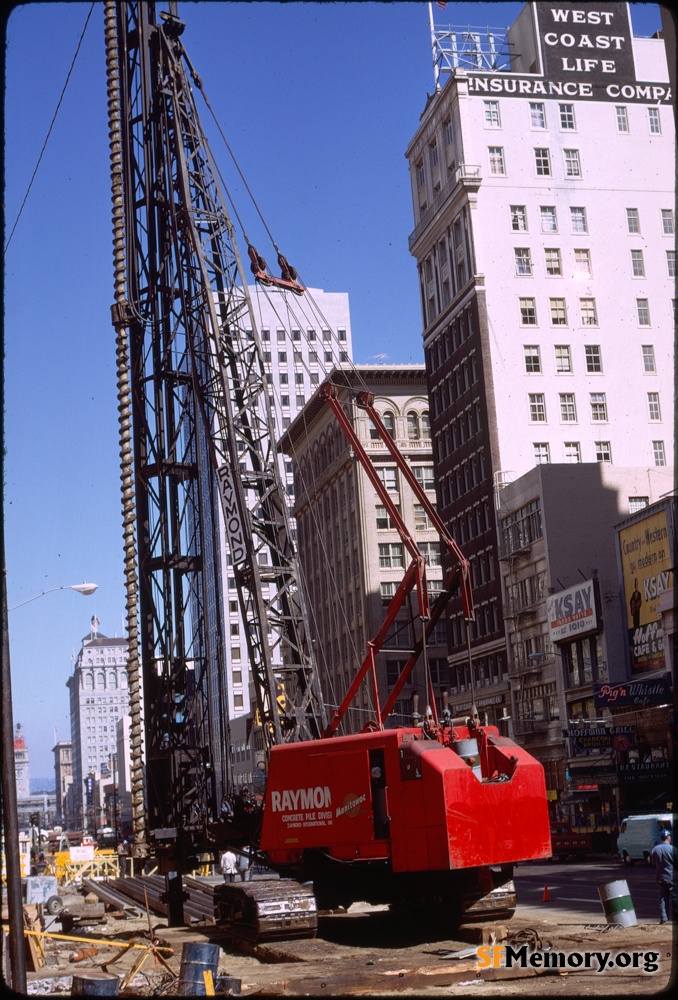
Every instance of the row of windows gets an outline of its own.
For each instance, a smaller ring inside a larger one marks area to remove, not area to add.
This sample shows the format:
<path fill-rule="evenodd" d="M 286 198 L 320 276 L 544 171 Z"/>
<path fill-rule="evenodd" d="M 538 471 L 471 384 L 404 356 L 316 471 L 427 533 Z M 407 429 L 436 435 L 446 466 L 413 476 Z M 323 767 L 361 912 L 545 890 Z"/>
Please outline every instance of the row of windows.
<path fill-rule="evenodd" d="M 289 336 L 293 342 L 301 342 L 301 329 L 293 327 L 289 333 L 281 327 L 276 329 L 277 342 L 284 342 Z M 271 338 L 270 328 L 262 328 L 261 333 L 261 341 L 270 342 Z M 309 327 L 306 331 L 306 340 L 311 342 L 316 341 L 316 330 Z M 328 342 L 332 340 L 332 334 L 329 328 L 322 328 L 322 340 Z M 341 327 L 337 329 L 337 337 L 339 341 L 347 341 L 346 329 Z M 245 331 L 249 339 L 252 339 L 252 330 L 250 329 Z"/>
<path fill-rule="evenodd" d="M 533 276 L 533 262 L 530 248 L 524 247 L 514 247 L 515 270 L 516 276 Z M 546 272 L 548 276 L 562 276 L 563 272 L 561 256 L 561 250 L 557 248 L 544 248 Z M 630 269 L 632 277 L 641 278 L 646 278 L 644 255 L 643 249 L 630 249 Z M 590 251 L 575 251 L 575 271 L 591 274 Z M 675 261 L 675 250 L 666 250 L 666 257 L 667 276 L 672 278 L 676 276 Z"/>
<path fill-rule="evenodd" d="M 413 504 L 414 531 L 420 531 L 431 530 L 433 525 L 423 505 L 419 504 Z M 380 530 L 395 530 L 396 526 L 383 505 L 375 505 L 375 511 L 376 527 Z M 395 505 L 397 511 L 400 513 L 399 506 Z M 431 506 L 435 508 L 435 504 Z"/>
<path fill-rule="evenodd" d="M 596 302 L 593 297 L 581 297 L 579 301 L 579 326 L 597 327 L 599 323 Z M 550 326 L 566 326 L 570 325 L 565 297 L 549 297 L 549 304 Z M 519 297 L 520 326 L 538 326 L 536 299 L 532 297 Z M 651 326 L 649 299 L 642 297 L 636 297 L 636 319 L 638 327 L 647 327 Z"/>
<path fill-rule="evenodd" d="M 559 233 L 559 225 L 556 205 L 540 205 L 539 210 L 540 233 Z M 509 205 L 511 229 L 517 232 L 529 232 L 527 205 Z M 585 207 L 570 207 L 570 227 L 572 232 L 588 232 L 588 225 Z M 632 235 L 641 235 L 639 209 L 631 207 L 626 209 L 626 221 L 628 233 Z M 675 226 L 673 209 L 661 209 L 661 223 L 663 235 L 669 236 L 674 235 Z M 580 253 L 584 251 L 575 251 Z"/>
<path fill-rule="evenodd" d="M 427 410 L 420 413 L 414 411 L 408 411 L 406 418 L 408 440 L 430 440 L 431 436 L 429 414 Z M 385 411 L 381 416 L 381 421 L 391 438 L 395 438 L 395 419 L 392 411 Z M 369 426 L 370 440 L 380 440 L 378 431 L 370 419 Z"/>
<path fill-rule="evenodd" d="M 578 463 L 582 461 L 581 443 L 572 441 L 563 443 L 563 461 L 569 463 Z M 551 450 L 548 442 L 533 442 L 533 455 L 535 464 L 547 464 L 551 462 Z M 592 461 L 612 463 L 611 445 L 610 441 L 595 441 L 594 446 L 594 455 Z M 652 440 L 653 458 L 655 466 L 666 466 L 666 454 L 664 440 Z"/>
<path fill-rule="evenodd" d="M 573 370 L 572 354 L 570 345 L 554 345 L 555 374 L 571 374 Z M 530 344 L 523 346 L 525 369 L 527 374 L 539 374 L 543 371 L 540 345 Z M 584 354 L 587 374 L 597 374 L 603 372 L 601 345 L 585 345 Z M 653 374 L 657 372 L 654 345 L 641 345 L 641 351 L 643 371 L 648 374 Z"/>
<path fill-rule="evenodd" d="M 589 393 L 590 415 L 591 422 L 605 422 L 609 421 L 606 393 L 598 392 Z M 530 419 L 531 423 L 547 422 L 545 393 L 528 393 Z M 577 422 L 576 402 L 574 393 L 559 393 L 560 419 L 564 422 Z M 661 421 L 661 415 L 660 396 L 658 392 L 647 392 L 647 410 L 649 420 L 653 422 Z"/>
<path fill-rule="evenodd" d="M 288 360 L 288 351 L 278 351 L 278 364 L 287 364 Z M 330 351 L 325 351 L 323 359 L 324 363 L 333 363 L 336 359 L 335 355 Z M 308 360 L 311 364 L 319 362 L 318 352 L 310 350 Z M 263 351 L 263 362 L 267 364 L 272 363 L 272 353 L 269 351 Z M 303 364 L 303 359 L 301 353 L 295 351 L 293 358 L 294 364 Z M 348 361 L 348 352 L 341 350 L 339 353 L 339 361 L 342 362 Z"/>
<path fill-rule="evenodd" d="M 395 467 L 389 466 L 375 466 L 375 470 L 382 483 L 388 492 L 399 493 L 399 482 L 398 471 Z M 435 490 L 435 485 L 433 466 L 412 466 L 412 471 L 420 487 L 425 490 Z"/>
<path fill-rule="evenodd" d="M 546 130 L 548 126 L 547 122 L 546 105 L 542 102 L 528 102 L 530 127 L 537 130 Z M 498 100 L 484 101 L 484 119 L 486 128 L 498 129 L 502 127 L 501 121 L 500 104 Z M 558 104 L 559 128 L 563 131 L 576 131 L 575 112 L 575 104 Z M 631 131 L 627 105 L 614 106 L 614 122 L 619 133 L 627 134 Z M 661 124 L 660 109 L 656 107 L 648 107 L 646 123 L 650 134 L 661 134 Z"/>
<path fill-rule="evenodd" d="M 566 179 L 575 179 L 583 176 L 580 154 L 578 149 L 571 148 L 562 150 L 563 158 L 563 174 Z M 553 167 L 550 148 L 546 147 L 534 147 L 534 157 L 535 176 L 540 177 L 553 176 Z M 492 176 L 507 176 L 506 158 L 504 147 L 500 146 L 488 146 L 489 171 Z"/>

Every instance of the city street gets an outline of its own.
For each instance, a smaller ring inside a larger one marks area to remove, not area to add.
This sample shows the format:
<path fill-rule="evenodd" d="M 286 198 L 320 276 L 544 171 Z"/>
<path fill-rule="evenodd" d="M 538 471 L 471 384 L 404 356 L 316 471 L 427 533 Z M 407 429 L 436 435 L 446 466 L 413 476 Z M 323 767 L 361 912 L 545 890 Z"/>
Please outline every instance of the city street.
<path fill-rule="evenodd" d="M 547 906 L 549 912 L 562 911 L 570 918 L 580 916 L 583 921 L 601 921 L 604 913 L 597 887 L 619 880 L 625 880 L 628 885 L 638 922 L 650 922 L 658 920 L 658 900 L 654 869 L 636 862 L 635 866 L 627 866 L 620 861 L 609 858 L 600 857 L 574 862 L 560 863 L 555 861 L 526 863 L 515 868 L 515 880 L 518 898 L 517 916 L 526 916 L 537 908 L 542 914 Z M 543 903 L 544 886 L 548 886 L 551 903 Z"/>

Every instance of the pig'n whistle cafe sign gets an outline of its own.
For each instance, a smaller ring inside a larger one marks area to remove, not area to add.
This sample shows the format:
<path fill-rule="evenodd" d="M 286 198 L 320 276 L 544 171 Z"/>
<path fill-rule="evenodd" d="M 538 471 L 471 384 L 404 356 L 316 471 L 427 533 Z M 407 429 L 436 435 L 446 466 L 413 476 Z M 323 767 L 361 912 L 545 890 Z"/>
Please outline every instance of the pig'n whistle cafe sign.
<path fill-rule="evenodd" d="M 521 97 L 570 98 L 581 100 L 670 104 L 672 97 L 669 83 L 645 82 L 636 79 L 629 11 L 627 3 L 554 3 L 541 1 L 533 4 L 537 48 L 541 65 L 541 73 L 518 73 L 506 72 L 491 74 L 468 70 L 469 94 Z"/>

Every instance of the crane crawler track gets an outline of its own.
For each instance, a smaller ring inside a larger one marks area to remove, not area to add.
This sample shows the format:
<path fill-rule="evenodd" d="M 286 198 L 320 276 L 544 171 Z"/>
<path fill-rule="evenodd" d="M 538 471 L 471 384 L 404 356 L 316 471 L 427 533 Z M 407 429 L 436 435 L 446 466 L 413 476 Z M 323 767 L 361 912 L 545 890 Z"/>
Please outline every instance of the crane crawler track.
<path fill-rule="evenodd" d="M 235 938 L 253 943 L 295 938 L 314 938 L 318 930 L 317 907 L 312 885 L 285 879 L 275 879 L 244 883 L 227 883 L 214 887 L 215 912 L 217 924 Z"/>

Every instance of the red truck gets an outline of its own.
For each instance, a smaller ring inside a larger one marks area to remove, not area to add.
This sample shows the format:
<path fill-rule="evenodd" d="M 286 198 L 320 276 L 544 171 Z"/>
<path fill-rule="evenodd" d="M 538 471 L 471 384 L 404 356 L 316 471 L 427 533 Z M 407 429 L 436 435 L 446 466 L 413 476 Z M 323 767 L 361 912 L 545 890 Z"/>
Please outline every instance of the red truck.
<path fill-rule="evenodd" d="M 551 825 L 552 857 L 562 860 L 569 856 L 583 857 L 592 851 L 592 837 L 587 833 L 573 831 L 570 824 L 566 822 L 559 822 Z"/>

